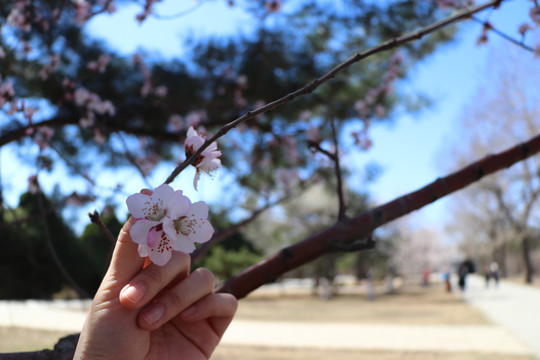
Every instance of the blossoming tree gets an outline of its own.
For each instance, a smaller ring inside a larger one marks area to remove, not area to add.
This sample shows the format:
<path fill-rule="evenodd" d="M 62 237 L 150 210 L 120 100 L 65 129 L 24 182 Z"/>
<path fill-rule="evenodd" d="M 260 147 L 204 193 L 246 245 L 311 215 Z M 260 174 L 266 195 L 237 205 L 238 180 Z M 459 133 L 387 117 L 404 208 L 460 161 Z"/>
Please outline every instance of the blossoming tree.
<path fill-rule="evenodd" d="M 374 122 L 391 119 L 394 109 L 407 102 L 422 105 L 422 97 L 404 93 L 396 84 L 405 76 L 408 68 L 451 38 L 457 22 L 475 18 L 482 10 L 498 8 L 504 1 L 491 1 L 475 6 L 468 1 L 402 1 L 366 4 L 360 1 L 318 2 L 305 1 L 289 9 L 279 0 L 229 4 L 244 8 L 252 16 L 254 29 L 252 36 L 234 40 L 202 42 L 192 47 L 191 57 L 167 63 L 139 54 L 124 58 L 84 35 L 85 24 L 93 18 L 114 12 L 123 2 L 110 0 L 38 1 L 0 1 L 0 15 L 3 19 L 0 47 L 0 147 L 14 143 L 35 148 L 35 172 L 30 179 L 31 190 L 41 192 L 39 178 L 43 171 L 54 171 L 59 162 L 88 183 L 88 193 L 63 196 L 63 200 L 92 200 L 108 192 L 122 192 L 121 182 L 111 190 L 99 185 L 99 174 L 104 165 L 111 168 L 134 167 L 145 181 L 157 164 L 170 164 L 171 176 L 145 190 L 127 197 L 127 208 L 136 221 L 130 232 L 138 246 L 140 255 L 161 266 L 170 259 L 172 251 L 192 252 L 195 259 L 207 245 L 220 239 L 208 219 L 209 207 L 203 202 L 193 202 L 170 185 L 190 165 L 196 168 L 193 184 L 197 189 L 201 174 L 230 173 L 243 195 L 252 200 L 248 220 L 314 182 L 326 182 L 335 188 L 337 207 L 334 225 L 284 249 L 226 281 L 220 289 L 241 298 L 262 284 L 273 281 L 287 271 L 334 252 L 370 249 L 376 245 L 370 234 L 378 227 L 449 194 L 483 177 L 540 151 L 539 137 L 470 165 L 415 192 L 359 214 L 347 214 L 346 168 L 340 161 L 343 151 L 352 151 L 342 143 L 349 136 L 360 150 L 367 151 L 372 143 L 368 132 Z M 524 35 L 540 23 L 540 6 L 533 0 L 518 39 L 500 32 L 486 20 L 478 41 L 483 44 L 493 31 L 533 53 L 539 48 L 524 42 Z M 141 22 L 157 14 L 155 1 L 147 1 L 135 19 Z M 274 16 L 282 16 L 288 27 L 272 21 Z M 240 201 L 226 205 L 232 210 L 244 204 Z M 93 215 L 93 221 L 100 223 L 99 216 Z"/>

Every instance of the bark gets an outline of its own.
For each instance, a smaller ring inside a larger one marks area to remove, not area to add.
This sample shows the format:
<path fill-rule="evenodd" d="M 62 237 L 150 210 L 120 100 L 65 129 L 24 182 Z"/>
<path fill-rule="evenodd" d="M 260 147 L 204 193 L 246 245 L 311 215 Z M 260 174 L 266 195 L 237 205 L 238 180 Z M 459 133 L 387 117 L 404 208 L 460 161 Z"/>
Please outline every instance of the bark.
<path fill-rule="evenodd" d="M 520 144 L 500 153 L 489 156 L 443 178 L 438 179 L 421 189 L 403 196 L 383 205 L 364 212 L 351 219 L 345 219 L 330 227 L 300 242 L 285 248 L 276 254 L 246 269 L 226 282 L 220 287 L 219 291 L 231 293 L 240 299 L 264 284 L 275 281 L 284 273 L 334 251 L 343 250 L 354 248 L 359 249 L 369 247 L 368 241 L 358 241 L 358 239 L 367 239 L 372 232 L 379 227 L 406 214 L 410 213 L 443 197 L 476 182 L 484 176 L 506 168 L 539 152 L 540 148 L 540 134 L 526 142 Z"/>

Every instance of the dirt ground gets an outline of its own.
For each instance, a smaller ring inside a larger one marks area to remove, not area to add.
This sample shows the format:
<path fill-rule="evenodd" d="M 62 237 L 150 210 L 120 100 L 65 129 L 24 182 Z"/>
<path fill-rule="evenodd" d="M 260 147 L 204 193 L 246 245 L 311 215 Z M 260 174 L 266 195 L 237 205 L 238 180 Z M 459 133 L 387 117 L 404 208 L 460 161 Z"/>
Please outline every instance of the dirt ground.
<path fill-rule="evenodd" d="M 331 322 L 393 324 L 429 325 L 434 324 L 460 325 L 465 324 L 471 325 L 488 324 L 483 314 L 467 305 L 458 297 L 451 293 L 445 293 L 442 285 L 437 284 L 429 287 L 408 286 L 397 294 L 388 295 L 380 293 L 374 301 L 367 300 L 366 296 L 362 294 L 352 295 L 342 295 L 328 301 L 322 301 L 317 297 L 306 295 L 264 296 L 258 295 L 241 300 L 236 318 L 254 320 L 293 321 L 307 322 L 311 321 L 322 322 L 326 321 Z"/>
<path fill-rule="evenodd" d="M 321 350 L 299 349 L 275 349 L 260 347 L 237 347 L 222 346 L 217 349 L 212 357 L 212 360 L 228 360 L 232 359 L 245 360 L 309 360 L 320 359 L 343 360 L 452 360 L 534 360 L 534 357 L 522 356 L 517 356 L 494 354 L 489 354 L 430 352 L 407 352 L 385 351 L 345 351 L 331 350 L 325 351 Z"/>
<path fill-rule="evenodd" d="M 322 301 L 316 297 L 305 295 L 267 296 L 256 295 L 242 300 L 237 315 L 238 319 L 308 322 L 312 321 L 323 322 L 370 323 L 387 324 L 409 324 L 413 325 L 430 324 L 469 324 L 474 325 L 489 324 L 485 317 L 453 294 L 445 293 L 442 286 L 436 285 L 427 288 L 409 286 L 395 295 L 380 295 L 373 301 L 368 301 L 364 295 L 341 295 L 329 301 Z M 254 360 L 270 360 L 293 359 L 297 360 L 318 359 L 347 360 L 357 359 L 368 360 L 495 360 L 534 360 L 530 357 L 490 354 L 426 352 L 366 351 L 318 350 L 304 349 L 276 349 L 260 347 L 222 345 L 218 347 L 212 359 L 219 360 L 239 359 Z M 67 335 L 67 333 L 15 328 L 0 328 L 0 352 L 17 352 L 38 350 L 52 347 L 60 337 Z"/>

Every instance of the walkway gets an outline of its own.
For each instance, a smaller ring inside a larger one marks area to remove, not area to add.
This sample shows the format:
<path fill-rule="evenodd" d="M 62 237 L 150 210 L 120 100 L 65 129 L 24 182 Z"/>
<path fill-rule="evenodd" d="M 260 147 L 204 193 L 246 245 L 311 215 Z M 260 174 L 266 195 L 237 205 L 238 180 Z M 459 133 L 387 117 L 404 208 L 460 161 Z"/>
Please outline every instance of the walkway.
<path fill-rule="evenodd" d="M 531 287 L 523 285 L 507 282 L 502 282 L 496 289 L 492 281 L 491 287 L 486 289 L 485 283 L 482 277 L 473 275 L 469 277 L 466 291 L 463 298 L 472 305 L 481 311 L 494 323 L 507 329 L 513 333 L 517 337 L 534 350 L 538 357 L 540 357 L 540 288 Z"/>

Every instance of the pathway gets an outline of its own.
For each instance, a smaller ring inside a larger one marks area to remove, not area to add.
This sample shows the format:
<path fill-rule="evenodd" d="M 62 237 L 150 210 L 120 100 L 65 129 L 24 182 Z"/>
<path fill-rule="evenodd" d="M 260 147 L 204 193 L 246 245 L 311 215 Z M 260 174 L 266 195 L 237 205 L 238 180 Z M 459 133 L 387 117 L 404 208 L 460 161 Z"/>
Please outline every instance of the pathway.
<path fill-rule="evenodd" d="M 486 288 L 485 283 L 482 277 L 473 275 L 468 278 L 467 288 L 464 295 L 464 299 L 472 305 L 481 311 L 494 323 L 509 330 L 518 338 L 535 351 L 535 352 L 540 359 L 540 288 L 538 288 L 502 281 L 497 289 L 492 282 L 490 288 Z"/>

